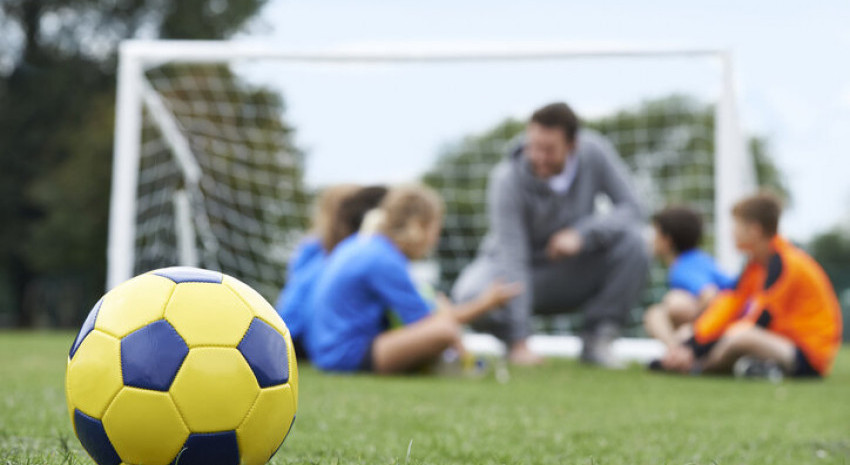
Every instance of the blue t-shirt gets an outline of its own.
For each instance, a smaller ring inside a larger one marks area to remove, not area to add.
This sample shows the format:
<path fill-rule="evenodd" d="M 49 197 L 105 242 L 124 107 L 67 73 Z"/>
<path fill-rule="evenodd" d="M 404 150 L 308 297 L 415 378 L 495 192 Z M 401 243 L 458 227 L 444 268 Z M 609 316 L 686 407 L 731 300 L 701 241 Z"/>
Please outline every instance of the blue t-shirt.
<path fill-rule="evenodd" d="M 374 339 L 386 329 L 387 312 L 393 312 L 391 319 L 396 319 L 405 325 L 411 324 L 429 315 L 429 307 L 417 290 L 408 270 L 408 260 L 387 237 L 380 235 L 368 236 L 354 236 L 343 241 L 329 257 L 314 289 L 313 304 L 314 313 L 308 343 L 308 352 L 313 363 L 321 369 L 337 371 L 352 371 L 358 369 Z"/>
<path fill-rule="evenodd" d="M 287 282 L 280 294 L 276 303 L 275 308 L 288 327 L 291 337 L 296 340 L 303 339 L 308 328 L 311 313 L 310 302 L 313 287 L 323 267 L 326 255 L 318 238 L 310 237 L 301 242 L 296 248 L 287 270 Z"/>
<path fill-rule="evenodd" d="M 736 280 L 719 268 L 713 257 L 698 249 L 693 249 L 679 255 L 671 266 L 668 275 L 669 284 L 671 288 L 684 290 L 697 297 L 708 285 L 714 285 L 720 290 L 734 288 Z"/>

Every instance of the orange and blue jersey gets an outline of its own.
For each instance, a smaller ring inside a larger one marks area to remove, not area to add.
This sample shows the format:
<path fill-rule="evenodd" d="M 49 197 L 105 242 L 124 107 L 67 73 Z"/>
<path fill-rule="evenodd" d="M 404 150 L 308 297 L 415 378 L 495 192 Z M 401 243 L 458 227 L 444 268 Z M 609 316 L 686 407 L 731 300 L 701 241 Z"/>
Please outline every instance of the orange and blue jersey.
<path fill-rule="evenodd" d="M 693 338 L 689 342 L 698 357 L 706 354 L 731 326 L 740 324 L 759 326 L 784 337 L 794 343 L 809 365 L 820 375 L 828 374 L 841 343 L 842 323 L 840 306 L 830 281 L 819 264 L 807 254 L 777 235 L 771 243 L 773 254 L 766 265 L 750 261 L 742 273 L 735 288 L 720 294 L 695 322 Z"/>
<path fill-rule="evenodd" d="M 335 371 L 353 371 L 361 368 L 375 338 L 388 329 L 387 312 L 392 311 L 390 318 L 404 325 L 415 323 L 430 314 L 430 307 L 418 291 L 408 270 L 408 260 L 393 242 L 383 235 L 355 236 L 347 239 L 335 248 L 328 258 L 323 271 L 314 288 L 312 308 L 314 312 L 307 347 L 312 362 L 321 369 Z"/>
<path fill-rule="evenodd" d="M 668 281 L 670 288 L 683 290 L 697 297 L 709 286 L 714 286 L 719 290 L 732 289 L 735 285 L 735 279 L 726 274 L 717 264 L 713 257 L 697 248 L 681 253 L 671 265 L 668 274 Z"/>

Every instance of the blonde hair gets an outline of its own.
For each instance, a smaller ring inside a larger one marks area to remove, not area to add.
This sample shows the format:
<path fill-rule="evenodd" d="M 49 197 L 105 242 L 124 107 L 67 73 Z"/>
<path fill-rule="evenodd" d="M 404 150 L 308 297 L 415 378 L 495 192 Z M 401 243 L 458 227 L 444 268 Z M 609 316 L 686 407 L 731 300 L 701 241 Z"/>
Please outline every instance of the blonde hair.
<path fill-rule="evenodd" d="M 358 190 L 358 186 L 354 184 L 343 184 L 328 187 L 321 192 L 317 200 L 313 216 L 313 233 L 318 236 L 324 250 L 329 252 L 334 248 L 336 244 L 344 238 L 339 237 L 340 233 L 337 220 L 335 220 L 338 214 L 339 208 L 344 199 L 348 197 Z"/>
<path fill-rule="evenodd" d="M 438 193 L 427 186 L 415 184 L 392 187 L 380 205 L 380 220 L 372 222 L 372 227 L 387 236 L 404 249 L 412 246 L 416 247 L 425 239 L 426 227 L 437 221 L 441 221 L 444 211 L 444 204 Z"/>

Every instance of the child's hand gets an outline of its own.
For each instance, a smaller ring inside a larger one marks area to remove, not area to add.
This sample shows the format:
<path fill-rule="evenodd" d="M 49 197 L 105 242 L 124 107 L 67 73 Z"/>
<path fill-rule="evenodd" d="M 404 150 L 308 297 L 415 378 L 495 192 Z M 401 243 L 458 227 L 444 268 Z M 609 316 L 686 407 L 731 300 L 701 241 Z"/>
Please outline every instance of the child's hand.
<path fill-rule="evenodd" d="M 692 369 L 694 362 L 694 356 L 693 352 L 690 348 L 683 345 L 673 347 L 669 350 L 662 360 L 662 365 L 665 369 L 682 373 L 687 373 Z"/>
<path fill-rule="evenodd" d="M 503 305 L 523 292 L 523 287 L 521 283 L 505 283 L 501 281 L 496 281 L 487 288 L 482 294 L 482 298 L 488 307 L 498 307 Z"/>

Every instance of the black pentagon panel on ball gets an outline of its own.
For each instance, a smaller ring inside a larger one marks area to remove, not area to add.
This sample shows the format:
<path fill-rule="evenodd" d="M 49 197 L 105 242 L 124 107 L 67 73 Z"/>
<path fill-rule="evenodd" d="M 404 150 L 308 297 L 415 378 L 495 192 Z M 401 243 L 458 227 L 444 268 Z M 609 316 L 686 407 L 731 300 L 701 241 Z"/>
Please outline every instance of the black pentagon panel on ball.
<path fill-rule="evenodd" d="M 284 336 L 267 323 L 258 318 L 254 318 L 240 343 L 237 347 L 250 366 L 261 388 L 283 384 L 289 381 L 289 368 L 287 346 Z"/>
<path fill-rule="evenodd" d="M 87 452 L 98 465 L 119 465 L 121 460 L 111 443 L 100 420 L 89 416 L 75 409 L 74 414 L 74 425 L 77 436 Z"/>
<path fill-rule="evenodd" d="M 178 465 L 239 465 L 240 459 L 236 431 L 227 431 L 212 433 L 198 433 L 190 434 L 175 462 Z"/>
<path fill-rule="evenodd" d="M 207 283 L 222 283 L 223 277 L 223 273 L 191 267 L 171 267 L 154 271 L 153 274 L 170 279 L 178 284 L 186 282 Z"/>
<path fill-rule="evenodd" d="M 139 329 L 124 337 L 121 341 L 121 363 L 124 385 L 146 389 L 162 391 L 167 391 L 189 351 L 188 346 L 171 324 L 164 320 L 158 320 Z"/>
<path fill-rule="evenodd" d="M 72 359 L 80 345 L 85 338 L 94 328 L 97 317 L 101 306 L 103 302 L 103 298 L 101 298 L 95 305 L 89 313 L 80 330 L 69 352 L 69 359 Z"/>

